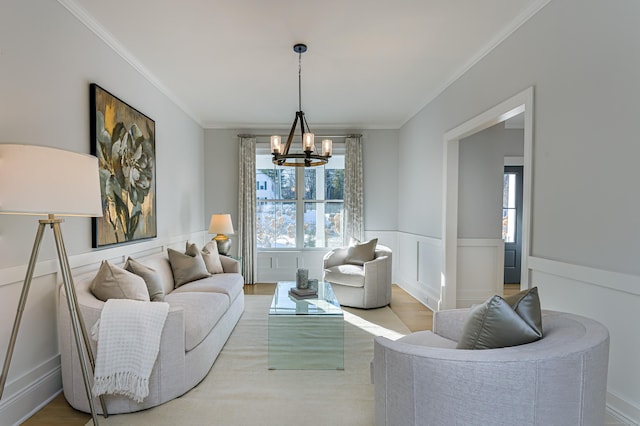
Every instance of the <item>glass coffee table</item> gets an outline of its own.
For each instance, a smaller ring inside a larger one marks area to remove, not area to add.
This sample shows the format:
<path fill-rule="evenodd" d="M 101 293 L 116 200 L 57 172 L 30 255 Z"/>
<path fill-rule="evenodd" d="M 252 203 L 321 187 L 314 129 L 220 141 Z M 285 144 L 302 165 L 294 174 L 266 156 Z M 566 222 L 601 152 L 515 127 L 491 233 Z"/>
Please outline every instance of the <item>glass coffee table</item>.
<path fill-rule="evenodd" d="M 278 282 L 275 291 L 269 312 L 268 323 L 268 369 L 288 369 L 311 370 L 344 369 L 344 322 L 343 313 L 329 282 L 318 282 L 317 297 L 299 300 L 289 295 L 289 290 L 295 286 L 295 282 Z"/>

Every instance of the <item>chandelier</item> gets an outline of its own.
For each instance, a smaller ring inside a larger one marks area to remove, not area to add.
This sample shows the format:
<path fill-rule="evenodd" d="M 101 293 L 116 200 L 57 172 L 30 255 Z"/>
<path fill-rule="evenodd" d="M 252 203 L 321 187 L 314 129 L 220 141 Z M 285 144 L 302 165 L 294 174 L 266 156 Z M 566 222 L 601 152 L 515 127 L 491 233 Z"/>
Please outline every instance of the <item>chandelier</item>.
<path fill-rule="evenodd" d="M 308 167 L 326 165 L 332 154 L 332 139 L 326 139 L 322 140 L 321 149 L 321 156 L 316 150 L 314 139 L 314 134 L 310 131 L 303 111 L 301 107 L 301 54 L 307 51 L 307 45 L 299 43 L 293 46 L 294 52 L 298 53 L 299 64 L 298 77 L 299 107 L 289 133 L 286 143 L 283 148 L 281 136 L 277 135 L 271 136 L 271 151 L 273 156 L 272 161 L 275 165 L 281 166 Z M 300 128 L 302 148 L 303 153 L 291 153 L 289 152 L 298 122 L 300 123 Z"/>

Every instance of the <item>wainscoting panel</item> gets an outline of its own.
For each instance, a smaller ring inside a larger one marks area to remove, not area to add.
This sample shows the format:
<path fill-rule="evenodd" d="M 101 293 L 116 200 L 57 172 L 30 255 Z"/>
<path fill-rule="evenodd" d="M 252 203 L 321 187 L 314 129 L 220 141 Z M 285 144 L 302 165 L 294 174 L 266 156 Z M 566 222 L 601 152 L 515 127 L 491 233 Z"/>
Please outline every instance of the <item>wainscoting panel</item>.
<path fill-rule="evenodd" d="M 640 335 L 637 328 L 640 323 L 640 276 L 617 273 L 530 256 L 528 263 L 532 286 L 538 286 L 542 308 L 568 312 L 592 318 L 602 323 L 608 328 L 610 335 L 610 344 L 607 405 L 610 412 L 627 424 L 640 425 L 640 371 L 637 360 L 640 359 Z"/>
<path fill-rule="evenodd" d="M 440 287 L 441 283 L 442 255 L 442 244 L 440 239 L 416 235 L 408 233 L 397 232 L 397 248 L 394 252 L 394 282 L 422 303 L 434 311 L 439 309 L 441 298 Z"/>
<path fill-rule="evenodd" d="M 309 273 L 309 278 L 322 279 L 322 260 L 326 251 L 315 251 L 259 251 L 257 257 L 257 263 L 258 269 L 256 282 L 295 281 L 296 273 L 297 269 L 301 268 L 308 269 Z"/>
<path fill-rule="evenodd" d="M 298 250 L 285 250 L 279 251 L 259 250 L 257 257 L 257 282 L 266 282 L 291 281 L 295 280 L 296 272 L 298 268 L 304 268 L 309 270 L 309 278 L 322 279 L 323 273 L 323 257 L 330 249 L 324 250 L 310 250 L 306 251 Z M 393 272 L 395 276 L 395 264 L 396 258 L 395 254 L 396 236 L 396 231 L 382 231 L 370 230 L 365 232 L 365 240 L 378 238 L 378 244 L 388 246 L 394 253 L 392 260 L 394 261 Z"/>
<path fill-rule="evenodd" d="M 456 307 L 461 308 L 484 302 L 488 298 L 496 294 L 503 295 L 504 273 L 504 242 L 500 239 L 458 239 L 457 280 L 457 288 Z"/>

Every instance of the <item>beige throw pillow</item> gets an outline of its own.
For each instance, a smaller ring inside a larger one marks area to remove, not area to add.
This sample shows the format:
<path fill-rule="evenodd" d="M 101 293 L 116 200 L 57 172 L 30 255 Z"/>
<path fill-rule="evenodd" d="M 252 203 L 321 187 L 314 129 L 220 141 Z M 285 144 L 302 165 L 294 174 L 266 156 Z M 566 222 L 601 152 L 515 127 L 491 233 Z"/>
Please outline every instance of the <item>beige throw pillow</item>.
<path fill-rule="evenodd" d="M 169 248 L 168 253 L 169 260 L 173 272 L 175 288 L 192 281 L 193 281 L 210 276 L 200 252 L 196 246 L 195 250 L 189 248 L 184 254 Z"/>
<path fill-rule="evenodd" d="M 347 250 L 347 254 L 345 258 L 345 263 L 347 263 L 361 266 L 365 263 L 375 259 L 375 251 L 377 244 L 378 239 L 376 238 L 371 240 L 364 243 L 356 243 L 349 246 Z"/>
<path fill-rule="evenodd" d="M 160 276 L 156 270 L 141 263 L 130 257 L 129 257 L 123 268 L 137 275 L 144 279 L 149 295 L 151 301 L 155 301 L 164 302 L 164 292 Z"/>
<path fill-rule="evenodd" d="M 457 349 L 489 349 L 514 346 L 533 342 L 542 338 L 541 320 L 538 328 L 529 324 L 536 323 L 535 317 L 541 317 L 539 303 L 532 300 L 537 298 L 537 288 L 534 292 L 528 291 L 524 297 L 516 298 L 516 305 L 523 304 L 515 309 L 506 300 L 496 294 L 484 303 L 473 308 L 465 322 L 460 340 L 457 345 Z M 524 318 L 515 310 L 521 308 L 532 318 Z M 522 303 L 525 296 L 531 298 L 527 302 Z M 534 313 L 536 304 L 538 312 Z M 524 309 L 525 305 L 531 309 Z"/>
<path fill-rule="evenodd" d="M 205 262 L 208 271 L 212 274 L 222 273 L 224 272 L 220 258 L 216 242 L 214 241 L 210 241 L 203 247 L 202 252 L 202 256 Z"/>
<path fill-rule="evenodd" d="M 105 301 L 109 299 L 129 299 L 143 301 L 150 301 L 149 294 L 144 279 L 126 270 L 112 264 L 107 261 L 103 261 L 95 277 L 90 286 L 90 290 L 94 296 L 100 300 Z"/>

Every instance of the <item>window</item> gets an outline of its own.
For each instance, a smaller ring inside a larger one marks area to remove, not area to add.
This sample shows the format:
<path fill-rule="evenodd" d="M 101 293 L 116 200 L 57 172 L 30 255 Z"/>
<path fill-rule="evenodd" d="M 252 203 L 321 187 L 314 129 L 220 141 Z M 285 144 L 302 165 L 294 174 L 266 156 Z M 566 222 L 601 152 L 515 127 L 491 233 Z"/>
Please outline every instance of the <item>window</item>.
<path fill-rule="evenodd" d="M 344 182 L 344 154 L 336 154 L 334 148 L 334 155 L 326 166 L 314 167 L 275 167 L 271 161 L 271 154 L 258 151 L 256 159 L 256 225 L 257 247 L 270 249 L 279 248 L 304 249 L 338 247 L 342 245 Z"/>

